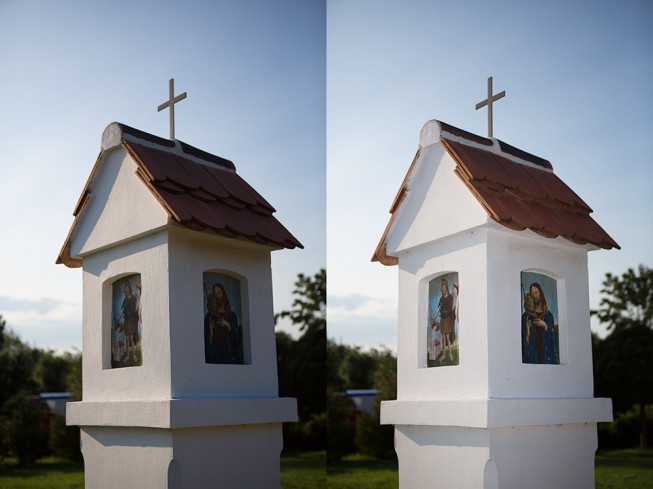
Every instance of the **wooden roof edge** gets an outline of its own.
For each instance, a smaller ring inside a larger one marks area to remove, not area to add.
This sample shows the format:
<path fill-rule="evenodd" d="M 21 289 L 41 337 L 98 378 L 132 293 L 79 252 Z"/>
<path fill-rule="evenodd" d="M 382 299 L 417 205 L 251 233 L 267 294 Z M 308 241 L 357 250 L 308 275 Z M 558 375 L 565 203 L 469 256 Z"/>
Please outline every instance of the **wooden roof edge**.
<path fill-rule="evenodd" d="M 147 179 L 145 174 L 140 170 L 140 165 L 135 174 L 144 184 L 146 187 L 164 209 L 170 218 L 181 224 L 182 220 L 178 214 L 173 210 L 164 197 L 160 194 L 152 183 L 152 182 Z"/>
<path fill-rule="evenodd" d="M 396 265 L 398 262 L 398 258 L 387 255 L 386 249 L 387 245 L 386 241 L 388 232 L 394 221 L 395 215 L 393 212 L 390 219 L 376 248 L 371 260 L 373 262 L 378 261 L 385 265 Z"/>
<path fill-rule="evenodd" d="M 101 150 L 97 157 L 93 167 L 89 176 L 84 186 L 80 196 L 75 206 L 73 213 L 74 216 L 78 216 L 77 215 L 85 205 L 87 200 L 87 194 L 93 180 L 98 169 L 105 152 L 105 150 Z"/>
<path fill-rule="evenodd" d="M 70 236 L 72 231 L 72 227 L 66 240 L 54 264 L 63 264 L 69 268 L 78 268 L 82 266 L 82 259 L 76 258 L 72 258 L 70 250 Z"/>
<path fill-rule="evenodd" d="M 393 256 L 388 255 L 386 251 L 386 242 L 381 242 L 373 254 L 371 261 L 374 262 L 379 262 L 386 266 L 393 266 L 398 264 L 398 258 Z"/>
<path fill-rule="evenodd" d="M 403 202 L 406 196 L 406 184 L 412 173 L 421 153 L 422 146 L 419 146 L 415 154 L 393 201 L 390 210 L 391 216 L 388 222 L 381 238 L 371 259 L 372 262 L 379 262 L 387 266 L 397 265 L 399 259 L 386 254 L 385 243 L 388 232 L 394 220 L 395 214 Z"/>
<path fill-rule="evenodd" d="M 404 178 L 394 199 L 389 212 L 394 213 L 404 199 L 406 187 L 407 182 L 413 170 L 422 148 L 419 146 Z"/>

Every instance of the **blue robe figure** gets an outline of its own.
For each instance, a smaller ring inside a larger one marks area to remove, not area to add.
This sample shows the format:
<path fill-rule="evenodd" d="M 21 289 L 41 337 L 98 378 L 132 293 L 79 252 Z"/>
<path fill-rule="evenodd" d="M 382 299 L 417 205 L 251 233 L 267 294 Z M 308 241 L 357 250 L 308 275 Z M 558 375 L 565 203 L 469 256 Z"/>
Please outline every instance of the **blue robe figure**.
<path fill-rule="evenodd" d="M 543 292 L 539 284 L 533 283 L 529 289 L 529 293 L 525 294 L 524 301 L 524 307 L 525 311 L 522 315 L 521 326 L 522 350 L 522 362 L 532 364 L 559 364 L 558 349 L 558 341 L 555 329 L 553 314 L 548 309 Z M 546 329 L 540 325 L 535 324 L 541 322 L 546 323 Z"/>
<path fill-rule="evenodd" d="M 232 309 L 223 284 L 215 284 L 212 293 L 207 294 L 207 312 L 204 319 L 205 362 L 215 364 L 243 364 L 242 344 L 237 316 Z"/>

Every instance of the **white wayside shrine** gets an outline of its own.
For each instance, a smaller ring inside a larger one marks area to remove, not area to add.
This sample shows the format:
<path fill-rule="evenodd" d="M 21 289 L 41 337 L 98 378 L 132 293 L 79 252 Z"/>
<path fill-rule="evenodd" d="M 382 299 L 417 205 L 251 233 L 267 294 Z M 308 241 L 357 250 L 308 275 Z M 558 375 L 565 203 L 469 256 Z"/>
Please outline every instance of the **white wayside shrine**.
<path fill-rule="evenodd" d="M 395 424 L 395 446 L 399 462 L 400 489 L 436 488 L 594 488 L 594 457 L 597 446 L 596 422 L 611 421 L 611 399 L 594 398 L 588 288 L 587 251 L 619 247 L 589 215 L 592 210 L 554 174 L 549 162 L 492 138 L 484 138 L 435 120 L 428 122 L 421 131 L 419 149 L 391 209 L 392 217 L 372 259 L 387 265 L 399 265 L 399 292 L 397 400 L 381 403 L 381 424 Z"/>
<path fill-rule="evenodd" d="M 71 267 L 83 267 L 83 400 L 67 405 L 67 424 L 80 426 L 87 488 L 124 488 L 280 487 L 279 465 L 282 440 L 281 422 L 297 421 L 296 399 L 278 397 L 270 252 L 274 249 L 303 247 L 273 216 L 274 209 L 236 173 L 233 163 L 176 140 L 166 140 L 114 122 L 103 131 L 101 151 L 74 212 L 74 222 L 57 261 Z"/>

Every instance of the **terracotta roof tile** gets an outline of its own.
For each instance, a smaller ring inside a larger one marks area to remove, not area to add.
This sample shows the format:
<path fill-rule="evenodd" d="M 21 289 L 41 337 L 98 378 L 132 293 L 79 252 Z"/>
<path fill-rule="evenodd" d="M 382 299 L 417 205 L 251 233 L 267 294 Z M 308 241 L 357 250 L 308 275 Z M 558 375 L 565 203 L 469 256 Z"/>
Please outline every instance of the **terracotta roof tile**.
<path fill-rule="evenodd" d="M 234 165 L 230 161 L 214 156 L 185 144 L 183 156 L 161 149 L 157 149 L 129 141 L 123 143 L 138 164 L 144 168 L 143 175 L 151 176 L 148 187 L 166 203 L 164 206 L 179 223 L 193 229 L 207 229 L 229 237 L 240 236 L 256 242 L 278 245 L 287 248 L 304 247 L 273 216 L 274 208 L 232 169 Z M 202 161 L 196 161 L 201 155 Z"/>
<path fill-rule="evenodd" d="M 561 236 L 577 244 L 590 244 L 607 249 L 620 247 L 590 216 L 591 208 L 552 171 L 553 167 L 549 161 L 536 156 L 497 140 L 496 146 L 491 140 L 440 122 L 442 145 L 457 164 L 454 172 L 458 175 L 492 219 L 513 230 L 529 229 L 543 236 L 550 238 Z M 372 259 L 391 266 L 397 263 L 397 259 L 386 254 L 386 235 L 405 194 L 405 185 L 414 166 L 414 160 L 391 208 L 392 217 Z"/>
<path fill-rule="evenodd" d="M 444 134 L 442 140 L 444 147 L 459 165 L 464 168 L 466 176 L 463 180 L 489 212 L 490 216 L 498 222 L 513 229 L 528 229 L 547 237 L 561 236 L 578 244 L 592 244 L 605 249 L 619 246 L 589 215 L 591 210 L 558 176 L 553 173 L 551 164 L 546 160 L 529 154 L 504 143 L 499 144 L 500 150 L 539 167 L 530 166 L 493 151 L 471 146 L 449 139 Z M 505 178 L 506 172 L 513 178 Z"/>
<path fill-rule="evenodd" d="M 203 151 L 180 141 L 170 141 L 121 124 L 115 124 L 120 130 L 120 142 L 132 157 L 138 166 L 136 173 L 174 221 L 190 229 L 201 231 L 211 231 L 229 238 L 243 238 L 258 243 L 291 248 L 304 247 L 273 215 L 275 209 L 255 190 L 236 173 L 234 164 L 230 161 Z M 75 210 L 75 220 L 57 261 L 70 266 L 81 266 L 81 261 L 70 257 L 70 240 L 76 225 L 92 191 L 93 176 L 102 159 L 101 153 Z"/>

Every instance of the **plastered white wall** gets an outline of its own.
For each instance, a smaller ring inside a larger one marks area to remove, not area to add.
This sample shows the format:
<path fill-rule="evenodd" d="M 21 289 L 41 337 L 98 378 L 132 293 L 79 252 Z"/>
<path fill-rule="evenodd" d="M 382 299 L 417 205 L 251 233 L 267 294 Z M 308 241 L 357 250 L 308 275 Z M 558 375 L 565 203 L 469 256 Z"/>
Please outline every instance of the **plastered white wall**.
<path fill-rule="evenodd" d="M 278 391 L 270 251 L 264 247 L 245 248 L 240 242 L 189 233 L 183 230 L 170 230 L 170 298 L 172 385 L 172 398 L 185 398 L 278 397 Z M 207 364 L 204 357 L 204 312 L 203 273 L 207 271 L 217 271 L 238 277 L 241 282 L 241 292 L 246 361 L 245 365 Z"/>
<path fill-rule="evenodd" d="M 80 433 L 85 466 L 85 487 L 102 489 L 125 488 L 168 489 L 225 487 L 230 488 L 280 488 L 280 455 L 283 444 L 280 423 L 175 430 L 147 428 L 84 427 Z"/>
<path fill-rule="evenodd" d="M 486 301 L 487 265 L 486 232 L 482 229 L 462 233 L 412 249 L 399 256 L 399 310 L 398 343 L 398 399 L 465 399 L 484 398 L 488 396 L 487 306 Z M 460 346 L 460 362 L 459 366 L 426 368 L 426 356 L 428 313 L 428 281 L 446 272 L 458 272 L 460 287 L 460 330 L 458 339 Z"/>
<path fill-rule="evenodd" d="M 395 430 L 395 447 L 398 458 L 399 474 L 399 487 L 403 489 L 431 489 L 440 487 L 450 489 L 485 488 L 483 481 L 485 466 L 490 457 L 489 438 L 489 431 L 470 428 L 461 428 L 413 426 L 397 426 Z"/>
<path fill-rule="evenodd" d="M 611 421 L 611 400 L 593 398 L 593 388 L 587 269 L 587 246 L 579 246 L 561 238 L 547 239 L 530 231 L 514 232 L 492 221 L 453 171 L 454 163 L 439 144 L 439 124 L 431 120 L 422 131 L 424 147 L 407 185 L 408 192 L 387 235 L 387 253 L 398 257 L 399 279 L 398 356 L 398 400 L 381 403 L 381 423 L 395 425 L 395 447 L 398 455 L 400 487 L 404 489 L 441 487 L 454 488 L 590 488 L 594 482 L 593 456 L 596 449 L 596 421 Z M 560 365 L 531 365 L 521 363 L 521 271 L 540 272 L 557 280 Z M 457 272 L 460 286 L 459 366 L 427 367 L 428 281 L 448 272 Z"/>
<path fill-rule="evenodd" d="M 81 431 L 81 445 L 84 461 L 85 487 L 97 489 L 128 488 L 159 489 L 168 488 L 168 468 L 173 458 L 172 430 L 115 428 L 83 427 Z"/>
<path fill-rule="evenodd" d="M 280 455 L 283 446 L 281 424 L 264 424 L 260 425 L 224 427 L 201 430 L 174 430 L 174 458 L 179 467 L 179 481 L 182 483 L 173 489 L 188 488 L 210 488 L 221 487 L 238 489 L 259 488 L 267 488 L 276 489 L 281 487 L 280 476 Z"/>
<path fill-rule="evenodd" d="M 238 242 L 174 229 L 158 232 L 140 239 L 90 254 L 84 260 L 84 400 L 134 400 L 182 398 L 262 398 L 278 396 L 270 253 L 269 248 L 244 245 Z M 205 363 L 203 323 L 203 275 L 204 271 L 219 271 L 240 277 L 247 357 L 245 365 L 218 365 Z M 142 313 L 144 319 L 142 339 L 143 365 L 138 367 L 110 368 L 111 283 L 122 276 L 140 273 L 143 292 Z"/>
<path fill-rule="evenodd" d="M 399 462 L 399 487 L 413 489 L 430 489 L 436 487 L 455 489 L 481 488 L 488 489 L 509 489 L 594 488 L 594 455 L 597 445 L 595 423 L 558 426 L 535 426 L 515 428 L 487 429 L 448 427 L 398 426 L 395 432 L 395 445 Z"/>
<path fill-rule="evenodd" d="M 415 247 L 399 254 L 398 389 L 398 399 L 525 398 L 593 398 L 593 385 L 586 249 L 557 240 L 543 238 L 529 232 L 516 233 L 491 224 Z M 558 299 L 560 365 L 539 365 L 523 364 L 521 354 L 521 271 L 536 271 L 557 279 Z M 459 366 L 426 368 L 426 344 L 428 316 L 428 283 L 432 278 L 448 272 L 458 272 L 460 288 L 459 346 L 460 362 Z"/>
<path fill-rule="evenodd" d="M 138 166 L 122 147 L 117 147 L 102 154 L 100 162 L 91 183 L 91 195 L 83 211 L 71 241 L 71 256 L 77 257 L 102 248 L 165 226 L 168 221 L 168 215 L 135 173 Z"/>
<path fill-rule="evenodd" d="M 590 489 L 594 488 L 594 457 L 597 446 L 596 423 L 568 425 L 538 426 L 523 428 L 506 428 L 491 430 L 490 443 L 490 454 L 497 470 L 499 488 L 514 489 L 542 489 L 561 488 Z"/>
<path fill-rule="evenodd" d="M 152 400 L 169 399 L 171 395 L 170 346 L 168 292 L 168 232 L 163 231 L 92 254 L 84 258 L 83 284 L 83 401 L 116 400 Z M 144 318 L 141 342 L 143 355 L 142 365 L 137 367 L 111 368 L 111 283 L 120 277 L 134 273 L 140 273 L 143 293 L 142 313 Z"/>
<path fill-rule="evenodd" d="M 490 373 L 489 380 L 489 395 L 493 398 L 593 398 L 593 380 L 588 288 L 587 251 L 582 247 L 573 245 L 563 241 L 544 238 L 530 233 L 517 233 L 497 227 L 488 231 L 488 325 L 489 329 L 488 344 Z M 557 280 L 560 365 L 545 365 L 523 364 L 521 356 L 521 308 L 523 300 L 520 283 L 522 271 L 535 271 L 551 277 Z"/>
<path fill-rule="evenodd" d="M 406 185 L 407 191 L 405 199 L 396 213 L 387 237 L 387 253 L 393 255 L 440 238 L 473 228 L 488 221 L 487 215 L 483 209 L 454 171 L 456 164 L 440 143 L 421 148 L 420 154 Z"/>
<path fill-rule="evenodd" d="M 546 398 L 530 399 L 520 398 L 496 399 L 423 400 L 403 400 L 381 401 L 381 424 L 432 426 L 452 426 L 482 428 L 495 428 L 546 425 L 557 425 L 612 421 L 612 407 L 610 399 L 600 398 Z"/>

